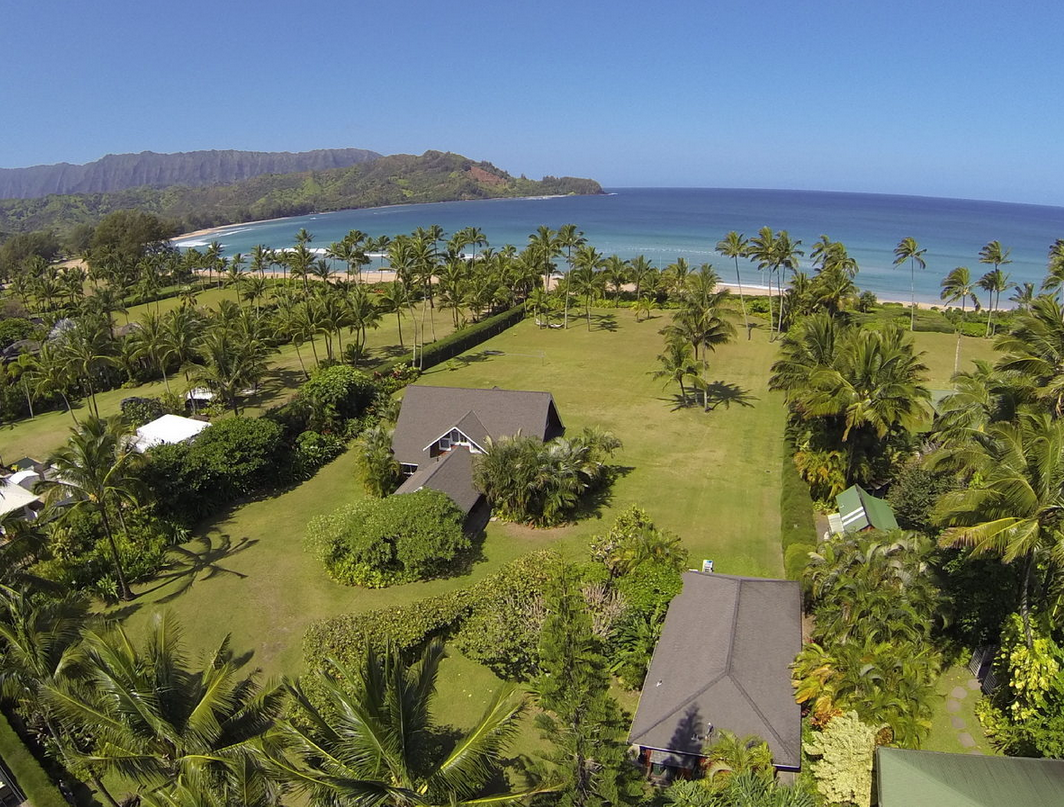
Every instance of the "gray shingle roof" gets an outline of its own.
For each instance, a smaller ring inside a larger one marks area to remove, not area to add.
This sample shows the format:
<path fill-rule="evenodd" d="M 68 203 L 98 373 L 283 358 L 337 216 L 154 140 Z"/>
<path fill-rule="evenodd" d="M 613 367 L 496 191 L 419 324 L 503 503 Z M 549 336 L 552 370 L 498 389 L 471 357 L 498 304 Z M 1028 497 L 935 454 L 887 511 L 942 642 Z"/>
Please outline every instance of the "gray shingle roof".
<path fill-rule="evenodd" d="M 799 769 L 801 756 L 800 708 L 794 701 L 789 666 L 801 648 L 801 600 L 798 582 L 689 572 L 683 574 L 683 590 L 671 603 L 646 679 L 629 738 L 636 745 L 686 754 L 700 754 L 706 739 L 708 725 L 733 732 L 739 736 L 756 735 L 767 741 L 777 767 Z"/>
<path fill-rule="evenodd" d="M 549 392 L 504 390 L 498 388 L 474 389 L 413 385 L 406 388 L 393 440 L 393 449 L 397 460 L 402 463 L 423 464 L 429 457 L 426 447 L 461 422 L 477 433 L 465 432 L 473 440 L 511 436 L 519 432 L 544 439 L 554 436 L 553 430 L 560 430 L 560 423 L 552 396 Z"/>
<path fill-rule="evenodd" d="M 475 489 L 472 483 L 472 456 L 469 450 L 464 447 L 456 447 L 436 460 L 427 461 L 395 491 L 395 495 L 410 493 L 426 488 L 446 493 L 467 516 L 481 498 L 481 493 Z"/>

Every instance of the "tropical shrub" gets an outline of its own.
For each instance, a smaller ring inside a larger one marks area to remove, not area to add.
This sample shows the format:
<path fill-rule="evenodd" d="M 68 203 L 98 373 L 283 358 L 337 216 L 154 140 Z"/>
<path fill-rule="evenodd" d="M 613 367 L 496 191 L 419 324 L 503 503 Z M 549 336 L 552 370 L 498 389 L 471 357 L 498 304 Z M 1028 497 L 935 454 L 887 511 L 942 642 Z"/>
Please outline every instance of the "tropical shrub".
<path fill-rule="evenodd" d="M 605 566 L 611 577 L 618 578 L 628 574 L 647 561 L 660 562 L 679 571 L 687 567 L 688 554 L 677 535 L 657 529 L 646 510 L 634 505 L 620 513 L 611 527 L 605 534 L 592 538 L 589 548 L 592 560 Z"/>
<path fill-rule="evenodd" d="M 135 429 L 159 418 L 170 411 L 160 399 L 156 398 L 130 397 L 122 400 L 120 405 L 123 418 L 130 428 Z"/>
<path fill-rule="evenodd" d="M 545 444 L 535 437 L 516 436 L 498 441 L 488 440 L 485 453 L 475 457 L 474 483 L 487 497 L 498 514 L 508 520 L 542 527 L 558 525 L 572 516 L 583 494 L 596 489 L 608 482 L 608 467 L 605 463 L 622 444 L 610 433 L 586 428 L 573 438 L 557 438 Z"/>
<path fill-rule="evenodd" d="M 992 742 L 1008 755 L 1057 758 L 1064 756 L 1064 650 L 1049 634 L 1035 631 L 1028 646 L 1023 621 L 1018 614 L 1012 614 L 1007 621 L 1002 636 L 1001 648 L 995 663 L 995 670 L 1001 684 L 990 699 L 981 705 L 978 716 Z"/>
<path fill-rule="evenodd" d="M 302 479 L 309 479 L 314 472 L 340 455 L 345 450 L 345 445 L 342 439 L 330 434 L 324 434 L 309 430 L 300 434 L 296 441 L 293 460 L 297 476 Z"/>
<path fill-rule="evenodd" d="M 6 348 L 17 341 L 30 338 L 33 334 L 35 330 L 35 326 L 30 320 L 19 317 L 0 318 L 0 349 Z"/>
<path fill-rule="evenodd" d="M 365 430 L 354 444 L 359 470 L 364 488 L 368 494 L 380 498 L 388 495 L 394 491 L 400 481 L 400 466 L 394 455 L 392 448 L 394 430 L 378 425 Z"/>
<path fill-rule="evenodd" d="M 416 492 L 377 500 L 369 499 L 347 505 L 331 514 L 315 518 L 308 527 L 306 545 L 324 564 L 330 576 L 341 584 L 376 588 L 428 578 L 443 571 L 458 554 L 470 547 L 471 542 L 463 530 L 464 515 L 447 495 L 435 490 L 423 489 Z"/>
<path fill-rule="evenodd" d="M 339 615 L 313 623 L 305 634 L 303 648 L 308 669 L 328 669 L 330 658 L 350 666 L 359 663 L 369 646 L 382 652 L 390 643 L 403 652 L 414 650 L 436 635 L 448 636 L 461 629 L 464 621 L 476 608 L 481 617 L 519 602 L 522 580 L 540 575 L 542 570 L 556 567 L 560 557 L 550 550 L 531 553 L 505 566 L 498 572 L 470 586 L 408 604 L 365 612 Z M 490 652 L 470 630 L 455 638 L 462 652 L 481 653 L 479 658 L 485 664 Z M 483 629 L 495 631 L 488 619 L 478 618 L 477 624 Z M 538 640 L 538 636 L 524 639 L 534 648 Z"/>
<path fill-rule="evenodd" d="M 148 462 L 143 478 L 156 497 L 161 513 L 165 516 L 187 524 L 205 516 L 228 503 L 290 478 L 290 457 L 282 439 L 282 427 L 267 418 L 232 417 L 221 420 L 202 432 L 190 443 L 157 446 L 147 452 Z"/>
<path fill-rule="evenodd" d="M 811 740 L 805 747 L 806 753 L 817 760 L 810 766 L 819 792 L 828 804 L 852 804 L 858 807 L 869 807 L 871 801 L 873 764 L 877 734 L 877 729 L 862 722 L 856 713 L 852 711 L 832 719 L 822 731 L 813 733 Z"/>
<path fill-rule="evenodd" d="M 803 582 L 810 595 L 809 606 L 814 616 L 815 629 L 812 642 L 802 649 L 792 668 L 797 701 L 810 711 L 814 724 L 823 725 L 839 714 L 852 709 L 867 723 L 886 727 L 885 734 L 902 747 L 917 747 L 929 730 L 941 657 L 930 642 L 932 629 L 941 616 L 941 602 L 929 561 L 932 549 L 930 541 L 914 534 L 869 532 L 829 538 L 821 543 L 810 557 Z"/>
<path fill-rule="evenodd" d="M 940 497 L 947 492 L 956 488 L 957 484 L 956 478 L 949 474 L 931 472 L 917 463 L 909 463 L 898 470 L 887 497 L 900 526 L 904 529 L 917 531 L 933 537 L 939 531 L 932 521 L 932 511 Z"/>
<path fill-rule="evenodd" d="M 342 429 L 347 420 L 357 418 L 370 404 L 376 394 L 376 387 L 369 376 L 349 365 L 337 364 L 316 370 L 308 381 L 301 385 L 298 392 L 298 397 L 308 405 L 309 428 L 322 432 L 335 432 Z"/>
<path fill-rule="evenodd" d="M 528 680 L 537 672 L 539 636 L 545 616 L 544 595 L 550 581 L 557 575 L 561 565 L 559 557 L 552 552 L 537 552 L 519 559 L 477 585 L 476 594 L 467 617 L 455 637 L 456 647 L 468 658 L 486 666 L 502 678 L 510 680 Z"/>

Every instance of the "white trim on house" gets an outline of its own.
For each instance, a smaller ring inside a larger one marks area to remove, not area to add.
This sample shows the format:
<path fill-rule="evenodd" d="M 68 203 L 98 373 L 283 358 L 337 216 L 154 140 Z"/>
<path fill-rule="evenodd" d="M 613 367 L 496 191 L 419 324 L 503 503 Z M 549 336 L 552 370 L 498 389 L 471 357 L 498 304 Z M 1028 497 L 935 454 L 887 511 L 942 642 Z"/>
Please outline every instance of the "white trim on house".
<path fill-rule="evenodd" d="M 486 453 L 485 449 L 470 438 L 460 429 L 453 425 L 445 432 L 427 444 L 422 450 L 429 450 L 433 445 L 438 445 L 441 451 L 450 451 L 455 445 L 466 446 L 470 449 L 471 453 L 482 454 Z M 455 440 L 452 435 L 456 433 L 463 439 Z M 442 445 L 444 440 L 449 441 L 446 446 Z"/>

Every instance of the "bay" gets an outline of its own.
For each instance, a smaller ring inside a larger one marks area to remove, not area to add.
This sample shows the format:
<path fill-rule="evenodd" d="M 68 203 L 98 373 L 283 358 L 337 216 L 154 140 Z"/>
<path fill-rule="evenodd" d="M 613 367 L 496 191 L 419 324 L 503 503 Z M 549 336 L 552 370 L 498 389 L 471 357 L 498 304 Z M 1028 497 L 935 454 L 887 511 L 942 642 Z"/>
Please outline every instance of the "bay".
<path fill-rule="evenodd" d="M 1032 282 L 1037 286 L 1045 275 L 1048 250 L 1056 238 L 1064 238 L 1064 208 L 988 201 L 815 191 L 669 188 L 616 188 L 601 196 L 576 196 L 439 203 L 340 211 L 225 227 L 210 235 L 178 239 L 177 246 L 203 248 L 211 239 L 221 242 L 226 255 L 249 252 L 258 243 L 277 250 L 294 245 L 296 233 L 303 227 L 314 235 L 313 247 L 323 248 L 355 228 L 372 235 L 394 235 L 437 224 L 449 234 L 468 226 L 481 228 L 495 250 L 511 243 L 521 248 L 541 224 L 554 229 L 572 222 L 600 252 L 630 258 L 642 253 L 662 269 L 682 256 L 695 266 L 710 262 L 726 281 L 735 279 L 734 265 L 714 251 L 715 243 L 732 229 L 753 236 L 762 225 L 785 231 L 802 242 L 804 268 L 809 268 L 809 251 L 822 233 L 845 244 L 860 266 L 857 284 L 887 299 L 909 299 L 909 266 L 893 267 L 893 249 L 903 237 L 913 236 L 926 250 L 927 269 L 916 271 L 916 298 L 924 302 L 938 302 L 941 279 L 956 266 L 968 266 L 975 279 L 992 267 L 978 263 L 978 251 L 992 239 L 1011 250 L 1012 263 L 1003 267 L 1014 283 Z M 740 261 L 740 272 L 745 284 L 760 285 L 766 281 L 751 262 Z"/>

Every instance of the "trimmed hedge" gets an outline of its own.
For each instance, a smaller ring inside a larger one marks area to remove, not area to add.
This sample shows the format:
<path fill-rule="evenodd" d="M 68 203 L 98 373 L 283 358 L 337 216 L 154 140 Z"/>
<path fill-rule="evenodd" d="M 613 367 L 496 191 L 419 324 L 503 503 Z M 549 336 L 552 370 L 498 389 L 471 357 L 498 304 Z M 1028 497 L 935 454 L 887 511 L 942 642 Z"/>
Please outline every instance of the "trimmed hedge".
<path fill-rule="evenodd" d="M 425 370 L 457 356 L 508 329 L 525 317 L 525 303 L 521 303 L 509 309 L 451 334 L 425 346 L 421 359 L 422 365 L 420 369 Z M 396 366 L 409 365 L 414 360 L 413 353 L 408 354 L 377 366 L 376 371 L 381 374 L 390 373 Z"/>
<path fill-rule="evenodd" d="M 816 528 L 813 513 L 813 503 L 807 483 L 801 477 L 793 462 L 793 447 L 785 440 L 782 461 L 780 510 L 781 532 L 781 542 L 784 555 L 784 566 L 787 579 L 800 580 L 808 559 L 807 554 L 815 549 L 817 542 Z"/>
<path fill-rule="evenodd" d="M 24 792 L 29 802 L 36 807 L 69 807 L 68 803 L 37 760 L 12 727 L 4 715 L 0 713 L 0 755 L 11 771 L 18 785 Z"/>
<path fill-rule="evenodd" d="M 431 638 L 451 635 L 481 602 L 490 605 L 500 600 L 500 583 L 521 575 L 523 570 L 549 568 L 557 555 L 549 550 L 542 550 L 522 557 L 505 566 L 500 571 L 464 588 L 404 605 L 359 613 L 345 614 L 317 621 L 309 627 L 304 637 L 303 650 L 308 670 L 327 670 L 332 659 L 346 666 L 354 666 L 360 663 L 367 649 L 383 650 L 390 642 L 403 652 L 413 651 Z"/>

